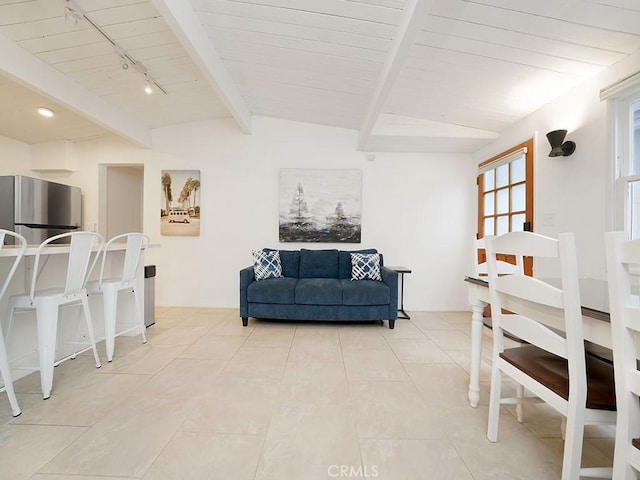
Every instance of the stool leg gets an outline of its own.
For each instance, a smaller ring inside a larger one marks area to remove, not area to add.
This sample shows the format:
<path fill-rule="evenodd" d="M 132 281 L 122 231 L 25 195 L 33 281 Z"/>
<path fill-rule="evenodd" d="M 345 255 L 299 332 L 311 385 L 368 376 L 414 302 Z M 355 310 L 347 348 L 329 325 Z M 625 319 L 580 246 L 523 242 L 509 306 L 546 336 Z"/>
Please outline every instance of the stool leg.
<path fill-rule="evenodd" d="M 113 360 L 115 337 L 118 291 L 110 286 L 103 285 L 104 318 L 105 332 L 105 344 L 107 359 L 108 363 Z"/>
<path fill-rule="evenodd" d="M 141 308 L 141 304 L 143 303 L 143 299 L 140 294 L 139 289 L 133 289 L 134 296 L 134 300 L 136 305 L 136 313 L 139 325 L 140 325 L 141 332 L 143 343 L 146 344 L 147 342 L 146 335 L 145 330 L 146 332 L 146 326 L 145 328 L 144 320 Z"/>
<path fill-rule="evenodd" d="M 42 394 L 44 399 L 49 399 L 52 388 L 55 357 L 55 350 L 57 333 L 58 313 L 58 304 L 50 302 L 42 302 L 36 306 L 37 329 L 41 383 Z"/>
<path fill-rule="evenodd" d="M 97 352 L 95 339 L 90 312 L 88 300 L 88 296 L 82 296 L 82 306 L 84 310 L 84 314 L 87 325 L 88 332 L 93 352 L 96 365 L 96 369 L 101 367 L 101 363 Z"/>
<path fill-rule="evenodd" d="M 0 374 L 1 374 L 5 385 L 5 389 L 9 400 L 12 411 L 12 415 L 15 417 L 21 414 L 21 413 L 14 390 L 12 376 L 7 356 L 6 348 L 1 330 L 0 331 Z"/>

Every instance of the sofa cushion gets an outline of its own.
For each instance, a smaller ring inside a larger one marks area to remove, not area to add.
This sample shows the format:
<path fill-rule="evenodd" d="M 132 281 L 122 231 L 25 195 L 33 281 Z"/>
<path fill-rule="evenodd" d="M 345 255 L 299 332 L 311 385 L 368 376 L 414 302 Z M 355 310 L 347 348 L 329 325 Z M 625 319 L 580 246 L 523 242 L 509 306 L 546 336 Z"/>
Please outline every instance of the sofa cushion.
<path fill-rule="evenodd" d="M 251 303 L 284 304 L 294 304 L 295 300 L 295 288 L 298 280 L 294 278 L 280 277 L 250 283 L 247 289 L 247 301 Z"/>
<path fill-rule="evenodd" d="M 278 251 L 257 251 L 253 250 L 252 254 L 254 258 L 254 274 L 257 281 L 273 278 L 277 278 L 282 276 L 282 271 L 279 253 Z"/>
<path fill-rule="evenodd" d="M 351 280 L 367 280 L 382 281 L 380 269 L 380 259 L 377 253 L 372 254 L 352 253 L 351 258 L 352 267 Z"/>
<path fill-rule="evenodd" d="M 299 278 L 329 278 L 338 279 L 338 250 L 312 250 L 302 249 L 300 252 L 300 269 Z"/>
<path fill-rule="evenodd" d="M 378 305 L 388 305 L 390 301 L 390 289 L 385 283 L 371 280 L 353 281 L 346 279 L 341 279 L 342 290 L 343 305 L 355 306 Z"/>
<path fill-rule="evenodd" d="M 369 254 L 378 253 L 376 249 L 361 249 L 363 250 L 349 251 L 339 251 L 339 268 L 338 279 L 351 279 L 351 271 L 352 267 L 351 262 L 351 253 L 362 253 Z M 382 257 L 381 259 L 381 266 L 382 264 Z"/>
<path fill-rule="evenodd" d="M 282 276 L 287 277 L 298 278 L 299 274 L 300 256 L 300 250 L 278 250 L 282 269 Z M 274 249 L 264 248 L 263 251 L 275 251 Z"/>
<path fill-rule="evenodd" d="M 298 280 L 295 290 L 295 303 L 299 305 L 342 305 L 342 290 L 341 281 L 336 278 L 302 278 Z"/>

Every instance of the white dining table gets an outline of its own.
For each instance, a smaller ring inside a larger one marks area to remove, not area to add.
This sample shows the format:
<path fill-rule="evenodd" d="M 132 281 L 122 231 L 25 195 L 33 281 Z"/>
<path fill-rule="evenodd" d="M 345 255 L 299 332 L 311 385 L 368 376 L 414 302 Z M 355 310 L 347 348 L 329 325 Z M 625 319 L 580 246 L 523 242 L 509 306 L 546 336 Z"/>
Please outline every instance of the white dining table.
<path fill-rule="evenodd" d="M 585 340 L 594 346 L 594 350 L 607 351 L 604 349 L 611 349 L 611 332 L 609 318 L 609 308 L 607 282 L 604 280 L 580 278 L 580 288 L 583 324 L 583 335 Z M 468 285 L 469 302 L 472 307 L 470 377 L 468 396 L 470 405 L 475 408 L 479 404 L 480 396 L 480 377 L 482 342 L 484 325 L 483 318 L 483 312 L 486 306 L 490 303 L 487 277 L 466 277 L 465 281 Z M 549 318 L 549 325 L 562 328 L 561 320 L 558 318 L 556 326 L 553 318 Z M 550 279 L 544 279 L 552 283 Z M 508 304 L 504 307 L 508 309 Z"/>

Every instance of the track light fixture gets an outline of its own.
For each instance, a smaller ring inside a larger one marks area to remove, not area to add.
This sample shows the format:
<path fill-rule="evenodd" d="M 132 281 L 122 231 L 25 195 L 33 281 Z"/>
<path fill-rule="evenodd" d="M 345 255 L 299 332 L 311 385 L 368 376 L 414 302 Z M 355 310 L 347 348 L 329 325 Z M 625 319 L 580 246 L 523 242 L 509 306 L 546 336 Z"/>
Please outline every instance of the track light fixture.
<path fill-rule="evenodd" d="M 120 58 L 120 65 L 123 70 L 128 70 L 131 65 L 136 71 L 144 75 L 146 83 L 145 92 L 149 94 L 152 93 L 155 87 L 166 95 L 167 91 L 149 75 L 145 66 L 139 61 L 135 59 L 126 51 L 82 10 L 75 0 L 66 0 L 65 17 L 65 23 L 75 26 L 79 20 L 83 19 L 103 36 L 107 40 L 112 44 L 115 52 Z"/>
<path fill-rule="evenodd" d="M 576 146 L 575 142 L 569 141 L 564 142 L 565 137 L 567 133 L 567 130 L 555 130 L 545 134 L 552 148 L 549 154 L 549 157 L 564 156 L 569 156 L 575 152 Z"/>

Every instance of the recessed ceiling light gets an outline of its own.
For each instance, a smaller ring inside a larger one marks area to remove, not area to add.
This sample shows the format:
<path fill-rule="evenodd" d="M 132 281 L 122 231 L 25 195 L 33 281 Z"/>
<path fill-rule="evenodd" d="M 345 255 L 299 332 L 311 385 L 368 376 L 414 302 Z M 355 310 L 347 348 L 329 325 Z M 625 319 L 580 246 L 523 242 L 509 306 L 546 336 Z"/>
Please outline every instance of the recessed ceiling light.
<path fill-rule="evenodd" d="M 40 115 L 46 117 L 52 117 L 54 116 L 54 112 L 51 109 L 43 107 L 39 107 L 37 110 Z"/>

